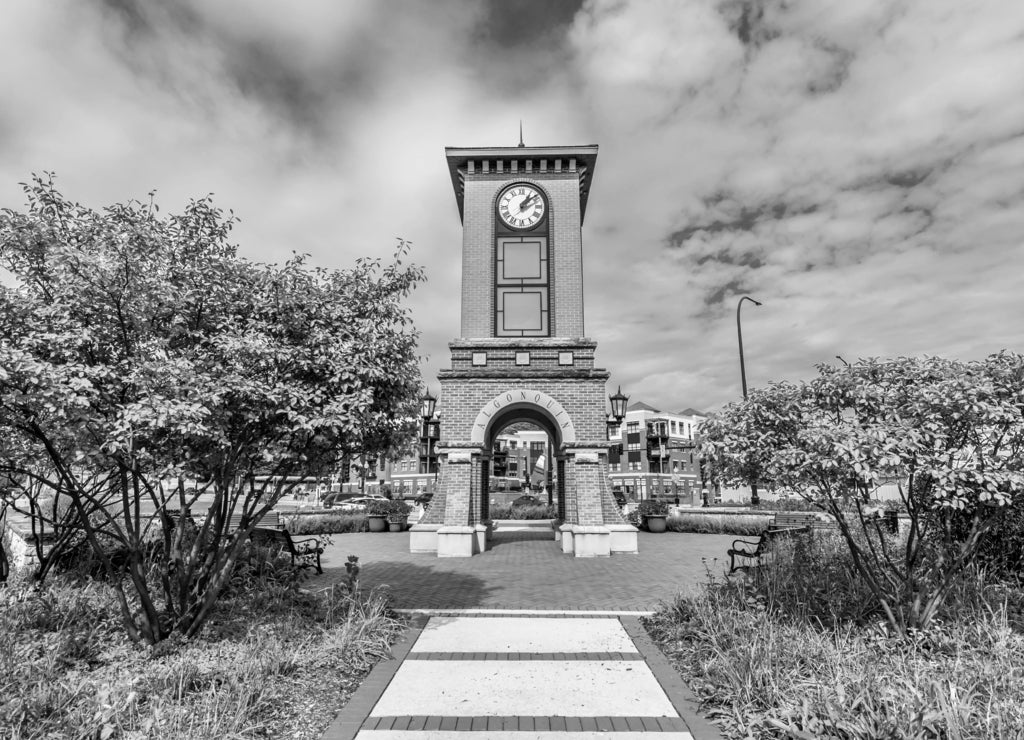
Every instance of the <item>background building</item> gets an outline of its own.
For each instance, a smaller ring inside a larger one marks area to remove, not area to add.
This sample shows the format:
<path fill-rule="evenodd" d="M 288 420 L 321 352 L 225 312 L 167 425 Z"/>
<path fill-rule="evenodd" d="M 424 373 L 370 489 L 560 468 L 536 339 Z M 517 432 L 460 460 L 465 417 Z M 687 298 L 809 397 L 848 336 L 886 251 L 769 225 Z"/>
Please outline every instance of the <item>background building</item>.
<path fill-rule="evenodd" d="M 642 402 L 635 402 L 629 406 L 621 424 L 609 427 L 609 441 L 618 444 L 609 451 L 609 469 L 613 490 L 623 494 L 629 502 L 649 498 L 678 499 L 680 504 L 701 505 L 702 482 L 699 455 L 699 438 L 697 427 L 708 415 L 691 408 L 676 412 L 663 412 Z"/>

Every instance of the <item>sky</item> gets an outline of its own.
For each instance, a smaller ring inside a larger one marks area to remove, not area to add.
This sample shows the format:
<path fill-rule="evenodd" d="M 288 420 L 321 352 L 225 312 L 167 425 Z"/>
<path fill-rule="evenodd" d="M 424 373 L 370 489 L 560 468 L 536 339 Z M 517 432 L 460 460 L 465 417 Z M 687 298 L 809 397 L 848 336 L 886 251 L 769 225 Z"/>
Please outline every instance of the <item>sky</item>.
<path fill-rule="evenodd" d="M 397 236 L 409 240 L 428 278 L 408 301 L 421 336 L 423 377 L 437 392 L 436 373 L 449 365 L 447 343 L 459 334 L 461 226 L 443 147 L 515 146 L 521 121 L 527 146 L 598 144 L 600 148 L 583 231 L 587 336 L 598 341 L 598 365 L 611 371 L 610 386 L 662 410 L 714 409 L 741 396 L 736 325 L 737 303 L 746 294 L 764 305 L 742 304 L 742 328 L 748 386 L 814 377 L 816 364 L 861 358 L 927 355 L 976 360 L 1003 349 L 1024 351 L 1024 4 L 1018 0 L 584 0 L 362 0 L 247 1 L 7 0 L 0 31 L 0 207 L 22 209 L 25 200 L 18 183 L 50 170 L 64 195 L 94 208 L 156 193 L 163 212 L 174 212 L 207 193 L 241 219 L 233 234 L 241 255 L 262 262 L 282 262 L 298 251 L 323 268 L 346 268 L 362 255 L 390 258 Z"/>

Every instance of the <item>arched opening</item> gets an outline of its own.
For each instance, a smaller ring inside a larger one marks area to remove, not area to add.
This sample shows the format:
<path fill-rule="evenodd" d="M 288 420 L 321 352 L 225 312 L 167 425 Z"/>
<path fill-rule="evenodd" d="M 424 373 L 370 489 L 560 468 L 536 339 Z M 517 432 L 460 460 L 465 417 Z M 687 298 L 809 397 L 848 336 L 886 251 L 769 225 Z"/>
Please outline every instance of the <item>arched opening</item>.
<path fill-rule="evenodd" d="M 565 516 L 563 437 L 560 425 L 546 410 L 530 403 L 520 403 L 506 406 L 492 416 L 483 435 L 484 451 L 480 468 L 480 520 L 514 519 L 529 512 L 536 516 L 546 512 L 553 518 L 564 520 Z M 550 537 L 550 529 L 538 532 Z"/>

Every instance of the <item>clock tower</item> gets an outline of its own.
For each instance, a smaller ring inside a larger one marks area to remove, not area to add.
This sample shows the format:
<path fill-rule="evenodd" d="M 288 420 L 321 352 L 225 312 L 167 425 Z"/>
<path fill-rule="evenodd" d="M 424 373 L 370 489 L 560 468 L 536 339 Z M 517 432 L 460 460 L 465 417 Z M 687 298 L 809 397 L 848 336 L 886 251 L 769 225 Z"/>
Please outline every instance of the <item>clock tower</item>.
<path fill-rule="evenodd" d="M 625 522 L 611 494 L 608 472 L 605 398 L 608 372 L 594 367 L 595 341 L 585 337 L 581 232 L 598 152 L 598 146 L 446 148 L 448 168 L 463 229 L 460 337 L 450 342 L 451 368 L 441 372 L 438 489 L 422 521 L 411 529 L 410 548 L 415 552 L 435 552 L 440 556 L 469 556 L 485 550 L 490 536 L 489 479 L 495 439 L 503 429 L 517 422 L 529 422 L 546 431 L 551 442 L 556 484 L 555 498 L 560 523 L 553 535 L 564 553 L 585 557 L 637 551 L 636 529 Z"/>

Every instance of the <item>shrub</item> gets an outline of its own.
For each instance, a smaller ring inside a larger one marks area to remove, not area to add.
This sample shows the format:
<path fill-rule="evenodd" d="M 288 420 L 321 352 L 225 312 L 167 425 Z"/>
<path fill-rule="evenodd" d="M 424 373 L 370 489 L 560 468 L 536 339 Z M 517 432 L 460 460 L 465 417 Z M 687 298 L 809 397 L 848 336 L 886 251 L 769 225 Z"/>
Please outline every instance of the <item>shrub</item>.
<path fill-rule="evenodd" d="M 386 517 L 390 514 L 393 501 L 389 500 L 373 500 L 368 503 L 366 507 L 366 516 L 384 516 Z"/>
<path fill-rule="evenodd" d="M 639 517 L 656 516 L 667 516 L 669 509 L 667 502 L 661 500 L 651 499 L 644 499 L 638 505 L 637 510 Z"/>
<path fill-rule="evenodd" d="M 320 736 L 340 701 L 344 701 L 372 665 L 383 657 L 404 626 L 394 618 L 381 591 L 360 595 L 342 585 L 318 594 L 278 589 L 265 577 L 236 581 L 215 608 L 201 636 L 191 640 L 170 639 L 146 650 L 129 643 L 120 626 L 116 594 L 109 585 L 95 582 L 81 587 L 59 573 L 38 590 L 12 584 L 0 591 L 0 725 L 3 735 L 31 740 L 54 737 L 154 737 L 176 739 L 218 737 L 275 737 Z"/>

